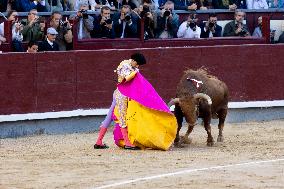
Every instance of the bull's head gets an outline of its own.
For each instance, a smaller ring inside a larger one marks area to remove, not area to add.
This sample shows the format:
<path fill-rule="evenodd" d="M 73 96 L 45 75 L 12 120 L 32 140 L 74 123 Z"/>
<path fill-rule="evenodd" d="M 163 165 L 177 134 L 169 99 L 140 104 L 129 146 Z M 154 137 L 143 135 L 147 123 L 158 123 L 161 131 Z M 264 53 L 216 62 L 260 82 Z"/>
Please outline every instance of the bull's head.
<path fill-rule="evenodd" d="M 207 95 L 203 93 L 198 93 L 192 96 L 187 96 L 179 98 L 172 99 L 170 103 L 168 104 L 177 104 L 180 106 L 185 117 L 187 122 L 190 124 L 195 124 L 196 120 L 197 120 L 199 111 L 198 112 L 200 99 L 205 99 L 209 106 L 211 106 L 212 102 L 211 98 Z"/>

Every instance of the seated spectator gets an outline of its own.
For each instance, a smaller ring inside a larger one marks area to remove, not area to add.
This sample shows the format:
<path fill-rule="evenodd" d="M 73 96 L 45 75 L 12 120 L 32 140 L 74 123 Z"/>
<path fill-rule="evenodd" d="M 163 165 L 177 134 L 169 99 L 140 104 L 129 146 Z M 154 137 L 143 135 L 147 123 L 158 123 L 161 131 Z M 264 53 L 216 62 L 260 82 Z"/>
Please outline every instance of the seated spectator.
<path fill-rule="evenodd" d="M 175 13 L 171 11 L 174 9 L 174 5 L 172 1 L 167 1 L 165 4 L 163 9 L 161 10 L 160 15 L 157 16 L 157 25 L 156 32 L 157 38 L 176 38 L 179 24 L 179 16 Z"/>
<path fill-rule="evenodd" d="M 271 8 L 284 8 L 284 1 L 282 0 L 273 0 L 269 1 L 272 3 L 268 6 Z"/>
<path fill-rule="evenodd" d="M 1 44 L 6 42 L 6 38 L 4 36 L 0 35 L 0 46 Z"/>
<path fill-rule="evenodd" d="M 141 18 L 144 18 L 144 39 L 150 39 L 155 37 L 154 31 L 155 32 L 154 15 L 155 13 L 153 9 L 151 12 L 151 4 L 145 3 L 144 4 L 142 7 L 142 10 L 139 10 L 140 14 L 139 14 Z"/>
<path fill-rule="evenodd" d="M 78 35 L 78 39 L 86 39 L 91 38 L 90 32 L 92 31 L 94 27 L 93 22 L 94 22 L 94 18 L 91 16 L 87 14 L 88 6 L 86 3 L 81 3 L 80 6 L 79 10 L 76 15 L 72 15 L 71 14 L 70 19 L 78 19 L 77 27 Z"/>
<path fill-rule="evenodd" d="M 201 27 L 201 33 L 200 37 L 203 38 L 220 37 L 221 37 L 222 29 L 222 27 L 217 24 L 217 15 L 214 13 L 210 13 L 209 16 L 208 21 L 204 22 L 206 23 L 201 24 L 200 29 Z"/>
<path fill-rule="evenodd" d="M 39 51 L 59 51 L 59 47 L 57 43 L 55 42 L 56 36 L 59 33 L 53 28 L 51 27 L 47 29 L 47 35 L 46 40 L 42 41 L 44 42 L 39 43 L 38 50 Z"/>
<path fill-rule="evenodd" d="M 34 41 L 29 41 L 28 46 L 27 52 L 30 53 L 36 53 L 38 50 L 38 43 Z"/>
<path fill-rule="evenodd" d="M 224 30 L 223 36 L 225 37 L 234 36 L 242 36 L 240 37 L 250 36 L 249 30 L 248 30 L 247 26 L 243 23 L 245 15 L 245 13 L 239 10 L 235 12 L 235 20 L 234 20 L 230 22 L 225 25 Z"/>
<path fill-rule="evenodd" d="M 172 0 L 172 1 L 174 4 L 174 9 L 177 10 L 197 10 L 198 8 L 196 3 L 195 2 L 191 2 L 191 0 Z"/>
<path fill-rule="evenodd" d="M 180 26 L 177 33 L 177 37 L 180 38 L 200 38 L 201 31 L 200 27 L 197 26 L 197 21 L 196 14 L 190 14 L 188 17 L 187 21 L 184 21 Z"/>
<path fill-rule="evenodd" d="M 252 36 L 256 37 L 260 37 L 261 39 L 262 35 L 262 17 L 260 17 L 262 16 L 258 17 L 258 26 L 255 28 L 253 33 Z M 275 35 L 275 30 L 270 30 L 270 41 L 271 43 L 275 43 L 274 39 Z"/>
<path fill-rule="evenodd" d="M 214 9 L 227 9 L 231 10 L 242 9 L 247 9 L 246 4 L 244 0 L 212 0 L 212 5 Z"/>
<path fill-rule="evenodd" d="M 28 12 L 33 9 L 36 9 L 41 12 L 45 12 L 46 11 L 46 7 L 45 6 L 46 0 L 37 0 L 33 1 L 29 0 L 19 0 L 18 3 L 18 11 L 23 12 Z"/>
<path fill-rule="evenodd" d="M 94 9 L 92 6 L 92 10 L 99 9 L 100 9 L 104 6 L 106 6 L 110 8 L 112 10 L 114 10 L 118 8 L 118 3 L 117 1 L 100 0 L 95 0 L 95 4 Z M 115 7 L 116 5 L 117 7 Z"/>
<path fill-rule="evenodd" d="M 61 2 L 61 0 L 45 0 L 46 10 L 49 12 L 59 12 L 63 11 L 63 6 Z"/>
<path fill-rule="evenodd" d="M 128 5 L 123 5 L 121 11 L 118 13 L 114 14 L 113 21 L 113 25 L 116 37 L 121 38 L 137 38 L 138 36 L 137 28 L 138 26 L 138 22 L 139 18 L 138 18 L 137 14 L 132 12 L 130 6 Z"/>
<path fill-rule="evenodd" d="M 22 33 L 21 33 L 23 29 L 23 25 L 18 21 L 18 15 L 17 11 L 13 10 L 12 10 L 8 12 L 7 15 L 8 20 L 6 21 L 11 21 L 12 23 L 12 35 L 13 51 L 18 52 L 22 52 L 24 51 L 22 45 L 23 37 Z M 4 22 L 0 24 L 0 36 L 5 36 L 4 33 Z"/>
<path fill-rule="evenodd" d="M 0 0 L 0 12 L 7 12 L 11 10 L 15 10 L 18 11 L 19 5 L 18 6 L 18 1 L 16 0 Z"/>
<path fill-rule="evenodd" d="M 23 24 L 23 31 L 22 29 L 23 39 L 25 41 L 42 41 L 44 38 L 44 32 L 45 24 L 44 22 L 40 22 L 38 15 L 38 13 L 36 9 L 32 9 L 28 14 L 28 19 L 25 19 L 20 22 Z"/>
<path fill-rule="evenodd" d="M 115 38 L 115 32 L 114 34 L 113 24 L 112 20 L 110 16 L 110 8 L 106 6 L 105 6 L 101 8 L 101 13 L 98 17 L 98 19 L 95 19 L 94 24 L 94 29 L 92 33 L 91 32 L 92 37 L 97 38 Z"/>
<path fill-rule="evenodd" d="M 137 8 L 136 4 L 131 1 L 133 0 L 122 0 L 122 5 L 129 5 L 133 11 L 135 8 Z"/>
<path fill-rule="evenodd" d="M 72 36 L 71 26 L 68 20 L 64 21 L 62 21 L 62 16 L 60 12 L 53 12 L 51 16 L 50 27 L 53 27 L 58 33 L 58 34 L 55 41 L 59 46 L 59 50 L 62 51 L 70 50 L 72 48 L 73 34 Z"/>
<path fill-rule="evenodd" d="M 278 43 L 284 43 L 284 32 L 281 32 L 283 33 L 279 36 Z"/>
<path fill-rule="evenodd" d="M 246 0 L 247 9 L 268 9 L 268 5 L 266 0 Z"/>
<path fill-rule="evenodd" d="M 81 5 L 84 4 L 86 6 L 86 10 L 90 10 L 91 7 L 91 10 L 95 10 L 96 2 L 95 0 L 77 0 L 75 1 L 74 10 L 76 11 L 80 10 Z"/>

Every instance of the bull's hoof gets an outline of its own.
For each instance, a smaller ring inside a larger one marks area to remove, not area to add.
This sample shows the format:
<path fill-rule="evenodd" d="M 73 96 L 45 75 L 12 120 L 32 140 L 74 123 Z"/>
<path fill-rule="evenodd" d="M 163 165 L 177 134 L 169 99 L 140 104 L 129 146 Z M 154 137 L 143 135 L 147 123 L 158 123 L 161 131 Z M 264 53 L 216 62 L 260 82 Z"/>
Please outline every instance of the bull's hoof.
<path fill-rule="evenodd" d="M 184 146 L 179 142 L 175 142 L 174 145 L 174 147 L 179 148 L 183 148 Z"/>
<path fill-rule="evenodd" d="M 217 139 L 217 142 L 223 142 L 224 141 L 224 137 L 219 135 Z"/>
<path fill-rule="evenodd" d="M 214 144 L 214 142 L 207 142 L 207 146 L 212 147 Z"/>
<path fill-rule="evenodd" d="M 184 144 L 191 144 L 192 143 L 192 139 L 188 138 L 189 137 L 182 136 L 180 140 L 181 143 Z"/>

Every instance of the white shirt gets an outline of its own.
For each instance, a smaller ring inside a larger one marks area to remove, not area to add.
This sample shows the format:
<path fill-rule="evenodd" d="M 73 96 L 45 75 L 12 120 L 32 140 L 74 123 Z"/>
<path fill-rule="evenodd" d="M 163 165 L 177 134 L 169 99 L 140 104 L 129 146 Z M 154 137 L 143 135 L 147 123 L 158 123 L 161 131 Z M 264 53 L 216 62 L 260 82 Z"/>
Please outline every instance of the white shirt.
<path fill-rule="evenodd" d="M 177 37 L 180 38 L 200 38 L 201 30 L 201 28 L 197 26 L 196 25 L 196 30 L 194 31 L 189 27 L 187 27 L 187 21 L 186 21 L 182 23 L 179 28 L 177 33 Z"/>
<path fill-rule="evenodd" d="M 53 42 L 51 41 L 47 38 L 47 42 L 53 47 Z"/>
<path fill-rule="evenodd" d="M 19 32 L 21 31 L 17 31 L 16 33 L 16 27 L 14 23 L 12 26 L 12 40 L 23 41 L 23 37 L 22 33 Z M 3 21 L 0 25 L 0 34 L 3 38 L 4 36 L 4 23 Z"/>
<path fill-rule="evenodd" d="M 268 5 L 266 0 L 246 0 L 247 8 L 248 9 L 268 9 Z"/>

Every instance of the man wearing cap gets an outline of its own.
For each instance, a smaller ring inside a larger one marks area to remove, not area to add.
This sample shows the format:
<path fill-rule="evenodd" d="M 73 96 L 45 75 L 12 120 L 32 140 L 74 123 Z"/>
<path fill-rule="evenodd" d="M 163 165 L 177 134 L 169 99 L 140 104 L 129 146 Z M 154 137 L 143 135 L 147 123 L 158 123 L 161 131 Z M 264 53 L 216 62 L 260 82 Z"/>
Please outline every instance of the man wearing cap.
<path fill-rule="evenodd" d="M 46 40 L 45 40 L 41 43 L 39 45 L 39 51 L 59 51 L 59 47 L 57 43 L 55 42 L 56 36 L 59 33 L 53 28 L 51 27 L 47 29 L 47 35 Z"/>

